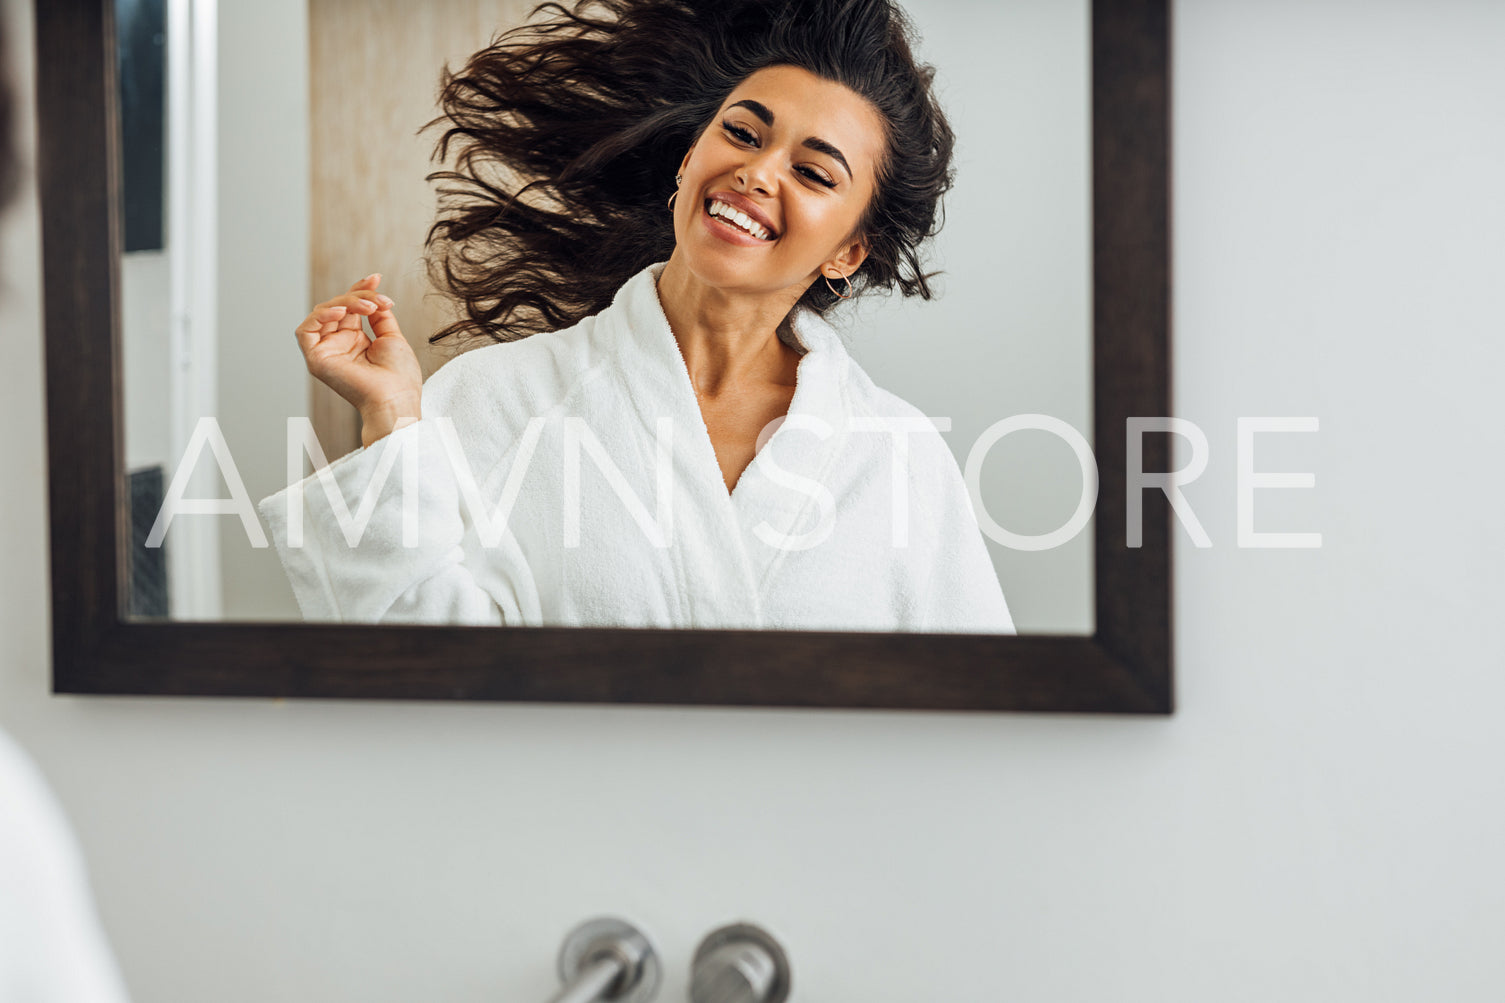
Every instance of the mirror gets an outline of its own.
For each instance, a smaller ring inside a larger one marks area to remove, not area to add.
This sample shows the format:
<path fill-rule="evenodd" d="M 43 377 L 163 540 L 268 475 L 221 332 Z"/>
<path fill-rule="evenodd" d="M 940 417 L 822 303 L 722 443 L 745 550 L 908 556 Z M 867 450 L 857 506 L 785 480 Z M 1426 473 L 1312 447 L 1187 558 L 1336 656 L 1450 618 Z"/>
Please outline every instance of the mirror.
<path fill-rule="evenodd" d="M 310 416 L 323 454 L 332 459 L 360 445 L 354 409 L 310 379 L 290 332 L 315 303 L 338 295 L 364 274 L 378 272 L 427 376 L 454 356 L 426 339 L 456 315 L 449 301 L 426 280 L 423 241 L 436 216 L 431 159 L 440 75 L 527 18 L 531 3 L 445 0 L 384 10 L 381 29 L 349 41 L 349 25 L 364 17 L 362 0 L 220 5 L 216 9 L 162 0 L 117 0 L 121 82 L 125 239 L 122 269 L 126 461 L 146 537 L 131 549 L 134 613 L 197 620 L 301 620 L 278 550 L 232 513 L 195 514 L 194 500 L 230 498 L 226 478 L 239 479 L 249 499 L 264 499 L 289 484 L 287 420 Z M 1084 492 L 1083 472 L 1069 442 L 1038 427 L 997 435 L 1011 416 L 1044 414 L 1064 423 L 1090 449 L 1090 79 L 1088 2 L 979 4 L 963 0 L 914 0 L 907 4 L 957 137 L 957 181 L 928 261 L 941 272 L 937 300 L 859 298 L 831 315 L 852 357 L 877 385 L 939 420 L 960 469 L 977 468 L 982 539 L 1018 631 L 1090 634 L 1092 623 L 1090 524 L 1079 520 L 1067 538 L 1035 550 L 1011 544 L 1005 532 L 1037 539 L 1070 521 Z M 775 566 L 842 565 L 814 573 L 836 594 L 859 590 L 860 560 L 901 540 L 917 566 L 938 559 L 921 552 L 930 498 L 902 499 L 912 525 L 867 528 L 864 547 L 843 547 L 839 531 L 807 553 L 786 551 Z M 530 566 L 511 571 L 541 593 L 541 624 L 579 623 L 591 599 L 549 596 L 545 568 L 558 561 L 568 581 L 608 572 L 610 562 L 530 552 L 561 543 L 560 527 L 520 535 Z M 652 602 L 637 621 L 597 617 L 594 626 L 692 626 L 678 604 Z M 902 608 L 885 615 L 811 618 L 832 628 L 918 629 Z M 519 505 L 550 489 L 544 465 L 556 457 L 535 454 Z M 684 508 L 717 506 L 714 498 L 689 493 L 675 497 L 674 530 L 694 536 Z M 755 574 L 780 551 L 749 533 L 744 543 Z M 850 493 L 836 500 L 835 520 L 843 531 L 860 504 Z M 664 591 L 676 580 L 667 572 L 620 587 Z M 745 509 L 761 468 L 750 465 L 735 499 Z M 689 451 L 698 428 L 677 427 L 675 449 Z M 652 511 L 652 477 L 631 484 Z M 319 58 L 264 60 L 270 47 Z M 770 589 L 788 589 L 812 578 L 803 569 Z M 538 519 L 561 504 L 557 495 L 539 503 Z M 309 615 L 335 614 L 311 597 Z M 212 451 L 213 431 L 229 460 Z M 766 494 L 773 505 L 797 493 Z M 159 170 L 140 166 L 154 151 Z M 606 609 L 637 609 L 603 598 Z M 862 606 L 884 605 L 877 591 Z"/>
<path fill-rule="evenodd" d="M 81 57 L 106 39 L 124 75 L 152 57 L 161 65 L 159 244 L 138 241 L 141 188 L 129 108 L 155 99 L 111 72 L 91 87 L 41 79 L 43 155 L 72 159 L 71 190 L 44 194 L 50 380 L 58 379 L 72 339 L 100 329 L 79 315 L 81 288 L 115 289 L 114 346 L 91 376 L 115 410 L 83 420 L 66 396 L 53 399 L 54 590 L 89 596 L 57 618 L 59 691 L 236 693 L 1154 711 L 1169 710 L 1168 510 L 1154 494 L 1144 500 L 1141 546 L 1124 544 L 1125 417 L 1168 413 L 1166 9 L 1151 0 L 1102 0 L 1086 5 L 915 0 L 907 5 L 958 137 L 957 182 L 927 264 L 942 270 L 939 300 L 847 303 L 832 315 L 843 345 L 874 383 L 939 420 L 958 471 L 971 468 L 989 558 L 1022 638 L 951 628 L 931 636 L 833 633 L 840 625 L 785 631 L 558 629 L 373 628 L 304 626 L 275 552 L 235 515 L 176 512 L 156 548 L 144 546 L 182 469 L 186 499 L 225 499 L 236 492 L 222 475 L 232 467 L 249 498 L 261 499 L 288 484 L 287 418 L 308 414 L 331 459 L 355 444 L 351 410 L 311 383 L 289 334 L 308 308 L 372 269 L 383 272 L 427 374 L 451 363 L 422 344 L 453 308 L 424 287 L 422 239 L 435 214 L 428 159 L 436 133 L 414 134 L 431 116 L 440 65 L 453 65 L 528 12 L 525 5 L 459 0 L 413 8 L 410 22 L 328 60 L 262 60 L 263 51 L 331 52 L 327 37 L 361 5 L 350 0 L 301 0 L 241 7 L 180 0 L 71 1 L 37 13 L 39 47 Z M 1061 431 L 1096 453 L 1097 513 L 1059 545 L 1030 551 L 998 542 L 991 526 L 1039 537 L 1069 521 L 1092 480 Z M 1169 469 L 1166 442 L 1144 438 L 1144 470 Z M 1062 428 L 1009 430 L 1005 418 L 1050 415 Z M 292 643 L 268 661 L 243 650 L 251 642 Z M 222 658 L 220 674 L 191 663 L 188 649 Z M 89 452 L 90 430 L 117 446 L 109 457 Z M 369 155 L 352 170 L 335 151 L 362 147 Z M 72 137 L 49 125 L 65 113 L 81 124 Z M 225 455 L 200 433 L 213 417 Z"/>

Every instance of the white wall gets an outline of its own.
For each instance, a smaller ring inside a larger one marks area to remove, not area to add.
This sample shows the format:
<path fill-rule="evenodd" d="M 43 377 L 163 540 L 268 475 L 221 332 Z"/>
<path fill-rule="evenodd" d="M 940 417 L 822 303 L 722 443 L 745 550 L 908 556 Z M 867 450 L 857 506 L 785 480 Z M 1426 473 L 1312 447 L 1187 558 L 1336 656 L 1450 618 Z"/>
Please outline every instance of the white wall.
<path fill-rule="evenodd" d="M 287 486 L 286 418 L 309 414 L 308 374 L 290 334 L 308 305 L 309 231 L 308 13 L 305 0 L 230 0 L 217 4 L 218 145 L 217 336 L 219 371 L 217 416 L 251 500 L 259 500 Z M 300 618 L 286 576 L 273 548 L 254 549 L 239 528 L 221 533 L 225 619 L 286 621 Z"/>
<path fill-rule="evenodd" d="M 1499 632 L 1502 560 L 1497 380 L 1505 365 L 1497 292 L 1505 262 L 1504 135 L 1497 126 L 1505 7 L 1488 0 L 1369 4 L 1198 0 L 1177 5 L 1176 412 L 1208 430 L 1213 464 L 1189 493 L 1217 545 L 1177 550 L 1176 648 L 1182 710 L 1169 721 L 1010 716 L 50 698 L 35 205 L 25 200 L 4 225 L 5 482 L 0 494 L 0 722 L 31 748 L 69 808 L 91 863 L 105 921 L 137 999 L 154 1003 L 544 999 L 560 934 L 577 919 L 606 910 L 637 916 L 661 942 L 671 976 L 662 1000 L 682 1000 L 690 950 L 711 925 L 741 915 L 774 925 L 794 955 L 798 1000 L 911 1003 L 918 999 L 1069 1001 L 1496 1001 L 1505 987 L 1505 873 L 1498 859 L 1505 837 L 1504 643 Z M 1235 546 L 1234 421 L 1238 414 L 1319 415 L 1320 434 L 1269 438 L 1260 466 L 1317 472 L 1315 491 L 1269 492 L 1259 529 L 1321 530 L 1321 551 L 1239 551 Z M 13 37 L 28 37 L 29 4 L 4 0 Z"/>

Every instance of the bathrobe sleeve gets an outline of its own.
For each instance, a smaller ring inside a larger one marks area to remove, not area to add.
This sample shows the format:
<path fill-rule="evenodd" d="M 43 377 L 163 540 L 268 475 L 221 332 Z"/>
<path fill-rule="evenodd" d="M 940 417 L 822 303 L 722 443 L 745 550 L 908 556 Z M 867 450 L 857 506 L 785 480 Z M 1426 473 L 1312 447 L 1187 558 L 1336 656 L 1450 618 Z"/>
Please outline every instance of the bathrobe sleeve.
<path fill-rule="evenodd" d="M 976 518 L 959 466 L 948 448 L 936 436 L 937 449 L 931 450 L 929 484 L 934 484 L 936 512 L 930 522 L 935 528 L 925 586 L 920 592 L 922 611 L 920 630 L 929 632 L 1011 634 L 1016 632 L 991 556 Z"/>
<path fill-rule="evenodd" d="M 450 409 L 452 380 L 442 368 L 424 389 L 422 419 L 340 459 L 320 471 L 263 501 L 259 506 L 304 617 L 312 621 L 395 622 L 477 625 L 534 624 L 541 622 L 538 594 L 526 559 L 510 531 L 483 543 L 464 504 L 456 457 L 482 460 L 476 476 L 483 476 L 490 457 L 484 448 L 470 449 L 442 428 L 440 416 Z M 450 429 L 494 426 L 456 415 Z"/>

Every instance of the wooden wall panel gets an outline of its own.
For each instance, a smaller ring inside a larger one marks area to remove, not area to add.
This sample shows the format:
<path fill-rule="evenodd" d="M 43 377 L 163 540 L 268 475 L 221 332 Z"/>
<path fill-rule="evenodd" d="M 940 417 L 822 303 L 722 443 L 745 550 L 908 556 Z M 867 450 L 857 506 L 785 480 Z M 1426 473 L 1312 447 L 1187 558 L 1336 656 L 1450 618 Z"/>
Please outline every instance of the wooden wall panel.
<path fill-rule="evenodd" d="M 429 286 L 422 258 L 424 238 L 437 213 L 432 186 L 423 179 L 434 168 L 429 159 L 439 128 L 417 135 L 421 126 L 438 114 L 437 101 L 441 71 L 446 64 L 456 69 L 496 34 L 522 21 L 535 4 L 528 0 L 309 0 L 311 69 L 311 266 L 309 306 L 345 291 L 354 281 L 375 271 L 384 274 L 381 290 L 396 300 L 398 320 L 429 374 L 448 357 L 427 345 L 427 338 L 451 316 L 444 299 Z M 359 445 L 359 422 L 354 410 L 321 384 L 313 381 L 310 413 L 328 455 L 337 456 Z"/>

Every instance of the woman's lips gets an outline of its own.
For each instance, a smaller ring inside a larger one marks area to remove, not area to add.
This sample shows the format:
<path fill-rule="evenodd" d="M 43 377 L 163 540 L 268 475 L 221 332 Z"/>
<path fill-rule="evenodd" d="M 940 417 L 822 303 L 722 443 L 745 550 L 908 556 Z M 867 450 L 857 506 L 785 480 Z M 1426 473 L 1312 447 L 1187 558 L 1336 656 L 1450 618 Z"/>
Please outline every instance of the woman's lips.
<path fill-rule="evenodd" d="M 708 193 L 707 197 L 712 205 L 719 202 L 724 208 L 744 217 L 746 221 L 761 227 L 766 232 L 757 235 L 761 237 L 777 237 L 779 232 L 765 211 L 757 203 L 741 194 L 727 189 L 720 189 Z M 722 215 L 723 213 L 712 212 L 713 215 Z"/>
<path fill-rule="evenodd" d="M 708 199 L 703 202 L 700 217 L 704 225 L 712 235 L 727 242 L 741 246 L 754 247 L 765 246 L 772 243 L 772 239 L 761 239 L 734 225 L 710 214 L 710 208 L 714 200 Z"/>

